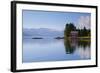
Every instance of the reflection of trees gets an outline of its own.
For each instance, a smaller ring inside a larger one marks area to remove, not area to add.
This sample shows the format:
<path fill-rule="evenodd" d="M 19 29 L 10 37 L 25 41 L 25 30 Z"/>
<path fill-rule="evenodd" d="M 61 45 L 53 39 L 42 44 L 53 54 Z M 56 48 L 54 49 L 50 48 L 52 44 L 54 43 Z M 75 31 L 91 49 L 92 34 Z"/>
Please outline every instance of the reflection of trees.
<path fill-rule="evenodd" d="M 78 47 L 83 47 L 84 49 L 89 46 L 90 48 L 90 40 L 79 40 L 78 43 Z"/>
<path fill-rule="evenodd" d="M 70 54 L 74 52 L 75 48 L 75 46 L 70 43 L 72 42 L 68 39 L 64 39 L 64 44 L 66 52 L 66 54 Z"/>
<path fill-rule="evenodd" d="M 90 41 L 88 40 L 86 41 L 82 40 L 84 41 L 77 39 L 70 39 L 72 38 L 68 39 L 65 38 L 64 40 L 64 44 L 66 52 L 66 54 L 70 54 L 74 53 L 75 50 L 79 48 L 77 47 L 83 47 L 84 50 L 87 46 L 90 46 Z"/>

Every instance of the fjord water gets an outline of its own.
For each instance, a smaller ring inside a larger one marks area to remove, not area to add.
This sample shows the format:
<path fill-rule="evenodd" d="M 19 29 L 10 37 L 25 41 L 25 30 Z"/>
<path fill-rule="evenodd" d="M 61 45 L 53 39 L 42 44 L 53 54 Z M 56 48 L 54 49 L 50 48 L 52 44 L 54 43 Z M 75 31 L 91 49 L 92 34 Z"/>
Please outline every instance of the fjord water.
<path fill-rule="evenodd" d="M 51 38 L 47 39 L 48 38 L 42 39 L 36 39 L 28 38 L 24 38 L 23 41 L 23 55 L 22 59 L 23 63 L 39 62 L 50 61 L 65 61 L 74 60 L 72 61 L 77 60 L 86 60 L 91 59 L 91 52 L 90 45 L 90 41 L 86 41 L 88 40 L 84 41 L 84 40 L 82 41 L 81 39 L 81 41 L 77 39 L 68 40 L 60 39 Z"/>

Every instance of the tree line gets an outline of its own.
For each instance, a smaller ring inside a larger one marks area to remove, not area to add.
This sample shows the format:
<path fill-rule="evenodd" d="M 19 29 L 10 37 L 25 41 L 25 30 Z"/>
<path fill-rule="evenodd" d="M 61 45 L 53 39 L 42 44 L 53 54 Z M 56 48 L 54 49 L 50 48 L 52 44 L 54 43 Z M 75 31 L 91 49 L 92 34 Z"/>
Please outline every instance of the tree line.
<path fill-rule="evenodd" d="M 90 37 L 91 33 L 90 34 L 90 29 L 86 29 L 86 27 L 85 27 L 82 29 L 76 28 L 73 23 L 67 23 L 65 27 L 64 34 L 65 37 L 69 37 L 72 30 L 73 31 L 77 31 L 78 33 L 78 37 Z"/>

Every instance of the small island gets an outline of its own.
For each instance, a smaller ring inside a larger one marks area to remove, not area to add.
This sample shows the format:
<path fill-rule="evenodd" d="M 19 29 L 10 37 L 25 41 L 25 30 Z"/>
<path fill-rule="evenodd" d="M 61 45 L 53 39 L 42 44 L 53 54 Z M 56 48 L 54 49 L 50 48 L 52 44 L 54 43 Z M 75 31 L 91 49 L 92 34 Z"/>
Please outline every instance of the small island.
<path fill-rule="evenodd" d="M 34 39 L 44 39 L 40 37 L 33 37 L 35 38 L 31 38 Z"/>
<path fill-rule="evenodd" d="M 57 37 L 54 39 L 64 39 L 64 37 Z"/>

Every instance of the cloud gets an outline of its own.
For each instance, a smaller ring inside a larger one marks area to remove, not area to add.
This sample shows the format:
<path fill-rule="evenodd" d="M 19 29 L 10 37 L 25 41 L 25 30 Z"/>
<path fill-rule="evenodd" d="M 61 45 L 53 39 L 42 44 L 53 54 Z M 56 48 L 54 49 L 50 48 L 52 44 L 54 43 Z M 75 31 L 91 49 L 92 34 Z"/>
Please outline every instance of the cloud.
<path fill-rule="evenodd" d="M 79 20 L 78 18 L 78 23 L 77 28 L 81 29 L 85 27 L 88 29 L 92 28 L 91 27 L 91 20 L 90 16 L 80 16 Z"/>

